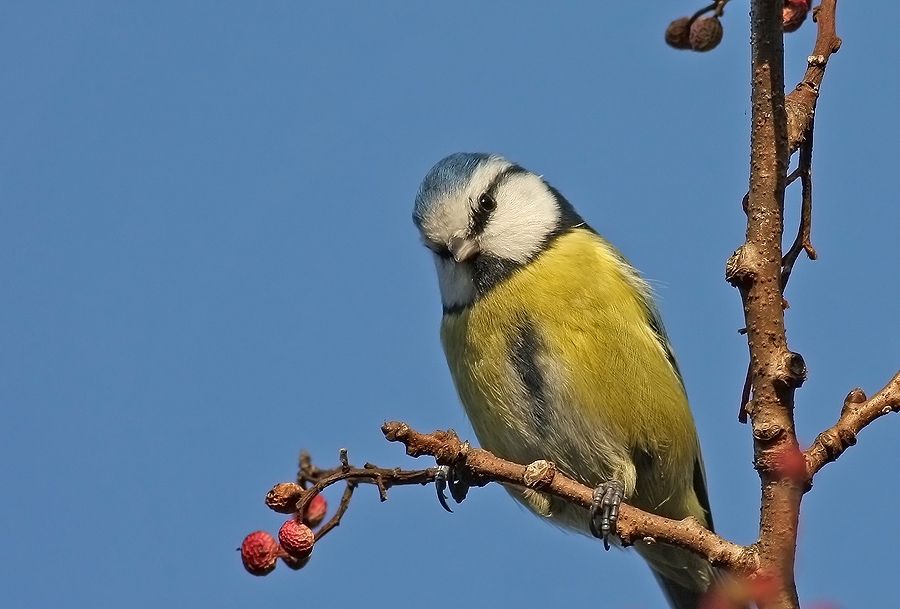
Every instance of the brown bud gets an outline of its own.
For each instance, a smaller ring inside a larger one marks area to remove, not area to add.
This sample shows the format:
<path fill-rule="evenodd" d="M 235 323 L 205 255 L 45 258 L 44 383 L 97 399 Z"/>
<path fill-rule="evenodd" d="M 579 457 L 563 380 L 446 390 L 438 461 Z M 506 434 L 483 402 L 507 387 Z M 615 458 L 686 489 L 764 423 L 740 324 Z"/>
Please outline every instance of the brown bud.
<path fill-rule="evenodd" d="M 682 17 L 670 23 L 665 33 L 665 40 L 668 45 L 676 49 L 690 50 L 691 46 L 689 35 L 691 22 L 689 17 Z"/>
<path fill-rule="evenodd" d="M 690 28 L 689 39 L 692 50 L 699 52 L 706 52 L 715 48 L 721 41 L 723 37 L 723 27 L 717 16 L 697 18 Z"/>
<path fill-rule="evenodd" d="M 861 388 L 857 387 L 850 392 L 846 397 L 843 404 L 841 412 L 842 415 L 854 408 L 855 405 L 861 404 L 867 401 L 867 397 L 865 393 Z"/>

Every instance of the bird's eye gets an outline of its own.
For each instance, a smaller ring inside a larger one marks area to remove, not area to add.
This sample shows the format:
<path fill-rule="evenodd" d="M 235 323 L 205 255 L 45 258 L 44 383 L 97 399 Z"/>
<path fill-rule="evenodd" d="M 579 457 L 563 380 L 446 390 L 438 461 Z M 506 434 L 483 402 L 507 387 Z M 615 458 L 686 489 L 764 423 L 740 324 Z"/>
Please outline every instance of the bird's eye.
<path fill-rule="evenodd" d="M 496 200 L 488 193 L 483 193 L 479 199 L 479 205 L 482 210 L 487 211 L 493 211 L 497 206 Z"/>

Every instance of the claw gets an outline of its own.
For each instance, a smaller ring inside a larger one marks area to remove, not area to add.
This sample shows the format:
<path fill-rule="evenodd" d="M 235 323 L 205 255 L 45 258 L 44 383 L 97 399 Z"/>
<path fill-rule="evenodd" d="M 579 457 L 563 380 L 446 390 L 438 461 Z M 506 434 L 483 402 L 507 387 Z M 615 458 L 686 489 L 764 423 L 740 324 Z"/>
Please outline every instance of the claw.
<path fill-rule="evenodd" d="M 451 474 L 449 466 L 442 465 L 437 467 L 437 472 L 435 476 L 435 487 L 440 505 L 448 512 L 453 513 L 447 502 L 447 498 L 444 492 L 448 486 L 448 482 L 451 478 L 450 474 Z"/>
<path fill-rule="evenodd" d="M 469 482 L 460 478 L 457 474 L 456 470 L 449 466 L 438 466 L 435 478 L 435 486 L 437 491 L 439 503 L 447 511 L 453 513 L 447 502 L 445 491 L 449 489 L 450 495 L 456 503 L 460 503 L 465 499 L 470 488 Z"/>
<path fill-rule="evenodd" d="M 601 484 L 594 489 L 592 503 L 589 512 L 589 529 L 594 536 L 602 539 L 606 550 L 610 549 L 609 539 L 610 535 L 615 533 L 620 504 L 623 500 L 624 494 L 624 486 L 621 482 L 613 480 Z"/>
<path fill-rule="evenodd" d="M 470 484 L 465 480 L 456 475 L 456 471 L 451 469 L 451 475 L 449 479 L 449 488 L 451 496 L 458 505 L 460 503 L 465 499 L 470 488 Z"/>

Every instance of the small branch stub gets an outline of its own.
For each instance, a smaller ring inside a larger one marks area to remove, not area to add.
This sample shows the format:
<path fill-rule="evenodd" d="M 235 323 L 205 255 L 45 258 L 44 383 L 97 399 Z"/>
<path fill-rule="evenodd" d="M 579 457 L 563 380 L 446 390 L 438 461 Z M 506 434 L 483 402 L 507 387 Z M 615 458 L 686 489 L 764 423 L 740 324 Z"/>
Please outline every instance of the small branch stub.
<path fill-rule="evenodd" d="M 777 369 L 776 376 L 778 381 L 788 388 L 794 389 L 800 387 L 807 378 L 807 368 L 803 358 L 800 354 L 793 352 L 787 352 L 782 357 Z"/>
<path fill-rule="evenodd" d="M 749 263 L 746 253 L 746 245 L 741 245 L 731 256 L 726 263 L 725 276 L 726 281 L 733 286 L 740 288 L 751 282 L 754 278 L 755 274 Z"/>

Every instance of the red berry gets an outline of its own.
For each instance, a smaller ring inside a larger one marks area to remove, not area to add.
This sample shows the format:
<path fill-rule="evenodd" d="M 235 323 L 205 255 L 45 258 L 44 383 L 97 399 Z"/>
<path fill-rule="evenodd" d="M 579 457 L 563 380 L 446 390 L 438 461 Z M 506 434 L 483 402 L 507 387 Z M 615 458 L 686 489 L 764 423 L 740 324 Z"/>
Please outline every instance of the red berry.
<path fill-rule="evenodd" d="M 282 548 L 290 555 L 295 558 L 305 558 L 311 553 L 315 539 L 313 532 L 308 526 L 293 519 L 290 519 L 283 524 L 279 532 L 278 537 Z"/>
<path fill-rule="evenodd" d="M 784 0 L 783 13 L 783 32 L 788 33 L 798 30 L 804 22 L 811 7 L 811 0 Z"/>
<path fill-rule="evenodd" d="M 316 527 L 322 522 L 327 512 L 327 502 L 322 495 L 316 495 L 307 506 L 302 519 L 305 524 L 310 527 Z"/>
<path fill-rule="evenodd" d="M 279 545 L 271 535 L 264 531 L 256 531 L 246 536 L 240 548 L 243 565 L 248 572 L 257 576 L 267 575 L 275 568 L 280 551 Z"/>

